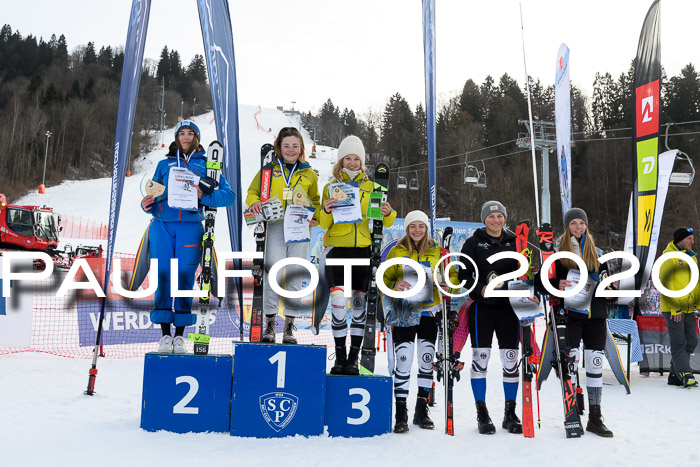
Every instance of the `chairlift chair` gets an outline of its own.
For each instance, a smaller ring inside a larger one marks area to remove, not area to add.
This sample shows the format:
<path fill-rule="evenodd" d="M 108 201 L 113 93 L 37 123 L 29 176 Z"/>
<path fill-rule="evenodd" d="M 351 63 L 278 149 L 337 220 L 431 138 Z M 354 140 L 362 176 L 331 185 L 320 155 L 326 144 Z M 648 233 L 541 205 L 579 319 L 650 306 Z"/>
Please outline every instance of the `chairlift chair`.
<path fill-rule="evenodd" d="M 487 186 L 486 179 L 486 175 L 485 171 L 479 171 L 479 175 L 478 180 L 474 185 L 475 187 L 480 188 L 486 188 Z"/>
<path fill-rule="evenodd" d="M 690 172 L 672 172 L 669 179 L 669 186 L 676 187 L 689 187 L 693 182 L 695 174 L 693 163 L 689 156 L 679 150 L 672 150 L 668 145 L 669 130 L 673 123 L 666 126 L 665 141 L 665 146 L 668 151 L 675 151 L 675 161 L 680 161 L 685 161 L 690 168 Z M 674 163 L 675 168 L 675 162 Z"/>
<path fill-rule="evenodd" d="M 409 183 L 409 189 L 414 191 L 418 191 L 420 188 L 419 189 L 418 174 L 416 170 L 416 174 L 415 178 L 412 178 Z"/>
<path fill-rule="evenodd" d="M 479 181 L 479 171 L 474 165 L 467 164 L 464 168 L 464 184 L 469 184 L 476 185 Z"/>
<path fill-rule="evenodd" d="M 688 155 L 680 151 L 677 151 L 675 158 L 676 161 L 684 161 L 690 167 L 690 172 L 672 172 L 669 179 L 669 186 L 678 187 L 689 187 L 692 183 L 694 179 L 695 174 L 695 170 L 692 161 Z M 674 167 L 676 165 L 674 162 Z"/>
<path fill-rule="evenodd" d="M 406 189 L 408 185 L 406 177 L 402 176 L 398 176 L 397 179 L 397 189 Z"/>

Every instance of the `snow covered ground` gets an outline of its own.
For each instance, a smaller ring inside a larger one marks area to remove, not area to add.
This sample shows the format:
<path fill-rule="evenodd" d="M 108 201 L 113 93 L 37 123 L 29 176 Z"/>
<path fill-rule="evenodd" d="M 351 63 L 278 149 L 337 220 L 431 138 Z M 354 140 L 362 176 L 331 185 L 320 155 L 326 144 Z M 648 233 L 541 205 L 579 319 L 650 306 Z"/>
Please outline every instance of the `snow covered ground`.
<path fill-rule="evenodd" d="M 492 436 L 478 435 L 467 367 L 455 390 L 455 437 L 444 436 L 442 385 L 438 385 L 438 403 L 431 413 L 437 429 L 428 432 L 412 425 L 408 435 L 389 434 L 369 439 L 347 439 L 322 436 L 309 438 L 261 439 L 235 438 L 225 434 L 197 434 L 151 433 L 139 429 L 143 358 L 120 360 L 100 359 L 95 397 L 82 395 L 87 383 L 89 360 L 56 357 L 40 353 L 20 353 L 0 356 L 0 460 L 7 466 L 144 465 L 332 465 L 336 466 L 413 465 L 587 465 L 700 465 L 697 437 L 700 427 L 700 391 L 666 387 L 664 376 L 641 377 L 633 364 L 630 397 L 615 381 L 611 371 L 604 370 L 603 415 L 616 437 L 607 440 L 588 433 L 581 439 L 565 440 L 560 386 L 552 374 L 540 393 L 542 426 L 532 440 L 500 430 L 503 406 L 499 353 L 494 350 L 488 378 L 487 403 L 499 432 Z M 47 204 L 57 211 L 107 223 L 110 179 L 70 182 L 48 188 L 45 195 L 32 193 L 19 200 L 22 204 Z M 259 167 L 259 147 L 292 121 L 279 110 L 240 106 L 242 184 L 244 192 Z M 159 149 L 138 161 L 133 175 L 126 180 L 115 251 L 134 252 L 149 218 L 139 207 L 141 182 L 150 176 L 166 149 Z M 318 146 L 318 158 L 309 161 L 320 172 L 319 185 L 324 186 L 335 159 L 335 150 Z M 196 117 L 205 144 L 216 137 L 211 114 Z M 223 239 L 222 252 L 228 248 L 227 221 L 217 221 L 217 242 Z M 254 250 L 252 233 L 244 227 L 243 250 Z M 378 353 L 377 372 L 386 374 L 386 353 Z M 411 383 L 409 417 L 415 398 L 415 381 Z M 308 155 L 312 142 L 304 131 Z M 170 141 L 171 133 L 168 129 L 164 141 Z"/>
<path fill-rule="evenodd" d="M 64 466 L 87 465 L 114 466 L 192 465 L 287 466 L 345 466 L 560 465 L 606 466 L 611 465 L 700 465 L 697 436 L 700 425 L 699 391 L 666 387 L 665 377 L 632 375 L 632 395 L 626 396 L 609 371 L 604 371 L 603 411 L 607 426 L 615 432 L 614 439 L 604 439 L 588 433 L 581 439 L 565 439 L 561 395 L 557 379 L 547 380 L 540 394 L 542 425 L 533 440 L 511 434 L 500 428 L 503 400 L 499 363 L 496 351 L 488 377 L 487 403 L 498 430 L 494 436 L 479 435 L 476 430 L 475 411 L 467 370 L 455 390 L 455 437 L 443 435 L 442 386 L 438 385 L 437 403 L 431 414 L 437 426 L 432 432 L 411 425 L 408 434 L 390 434 L 368 439 L 331 438 L 327 436 L 274 439 L 235 438 L 225 434 L 177 434 L 166 432 L 149 433 L 139 428 L 143 359 L 118 360 L 100 359 L 95 397 L 82 395 L 87 383 L 89 361 L 38 354 L 17 354 L 0 357 L 0 450 L 3 466 Z M 376 368 L 386 369 L 386 354 L 380 353 Z M 412 381 L 409 411 L 411 417 L 416 385 Z"/>

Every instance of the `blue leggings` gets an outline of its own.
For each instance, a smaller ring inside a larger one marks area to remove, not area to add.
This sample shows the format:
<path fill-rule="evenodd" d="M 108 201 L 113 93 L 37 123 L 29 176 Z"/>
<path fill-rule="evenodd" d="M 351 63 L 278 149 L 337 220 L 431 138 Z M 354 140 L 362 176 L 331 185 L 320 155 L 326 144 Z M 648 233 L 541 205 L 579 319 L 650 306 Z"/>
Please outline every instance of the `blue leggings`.
<path fill-rule="evenodd" d="M 201 247 L 203 231 L 202 224 L 198 222 L 164 222 L 154 218 L 150 228 L 150 253 L 152 259 L 158 259 L 158 287 L 155 293 L 155 308 L 151 313 L 151 322 L 156 323 L 171 323 L 177 327 L 189 326 L 195 323 L 196 315 L 191 313 L 192 297 L 172 297 L 170 279 L 170 258 L 178 258 L 178 290 L 192 290 L 195 279 L 195 275 L 201 259 Z"/>

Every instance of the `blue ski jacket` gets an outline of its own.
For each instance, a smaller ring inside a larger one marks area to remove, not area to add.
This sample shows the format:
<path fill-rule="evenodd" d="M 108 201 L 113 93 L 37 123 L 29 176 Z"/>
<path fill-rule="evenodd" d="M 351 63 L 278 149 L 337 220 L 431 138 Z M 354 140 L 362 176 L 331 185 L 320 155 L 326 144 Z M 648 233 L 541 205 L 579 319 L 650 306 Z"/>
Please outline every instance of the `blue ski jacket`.
<path fill-rule="evenodd" d="M 178 152 L 173 142 L 165 159 L 159 162 L 153 175 L 152 180 L 165 186 L 166 190 L 162 195 L 156 198 L 149 211 L 144 211 L 165 222 L 200 222 L 204 219 L 203 214 L 203 206 L 218 207 L 231 206 L 235 200 L 235 195 L 223 175 L 220 176 L 219 187 L 210 194 L 203 194 L 197 211 L 190 211 L 172 208 L 167 204 L 169 171 L 173 167 L 181 166 L 188 169 L 196 175 L 202 177 L 207 175 L 206 166 L 207 159 L 205 150 L 201 146 L 187 159 Z"/>

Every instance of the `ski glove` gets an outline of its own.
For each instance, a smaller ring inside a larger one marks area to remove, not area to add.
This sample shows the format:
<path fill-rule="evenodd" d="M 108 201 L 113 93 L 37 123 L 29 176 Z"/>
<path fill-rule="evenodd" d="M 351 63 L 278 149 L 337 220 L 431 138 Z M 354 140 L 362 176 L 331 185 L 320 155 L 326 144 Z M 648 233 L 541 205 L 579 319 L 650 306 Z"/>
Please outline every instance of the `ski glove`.
<path fill-rule="evenodd" d="M 215 188 L 219 186 L 219 183 L 211 177 L 206 176 L 200 178 L 199 182 L 199 186 L 204 194 L 211 194 Z"/>

